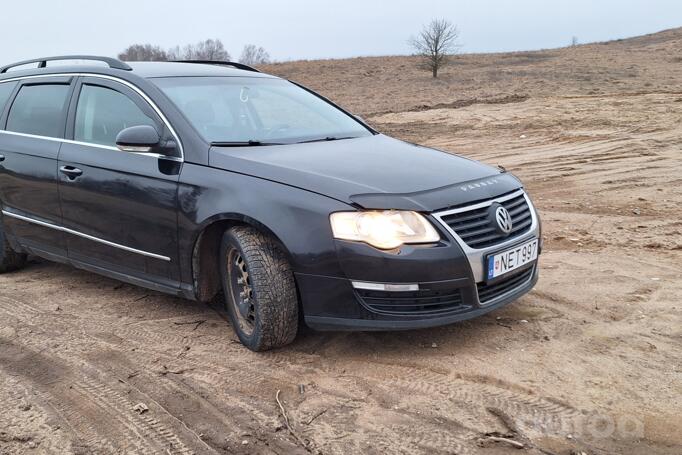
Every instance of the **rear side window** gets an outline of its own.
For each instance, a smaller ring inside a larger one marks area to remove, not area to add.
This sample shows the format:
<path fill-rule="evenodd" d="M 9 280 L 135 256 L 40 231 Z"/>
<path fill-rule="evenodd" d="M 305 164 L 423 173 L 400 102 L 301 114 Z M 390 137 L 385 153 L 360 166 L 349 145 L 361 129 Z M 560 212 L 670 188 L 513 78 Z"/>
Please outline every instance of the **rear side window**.
<path fill-rule="evenodd" d="M 6 104 L 13 90 L 17 83 L 0 83 L 0 116 L 4 110 Z"/>
<path fill-rule="evenodd" d="M 20 90 L 12 104 L 8 117 L 6 130 L 15 132 L 58 138 L 63 137 L 63 121 L 65 114 L 69 85 L 62 84 L 24 85 Z"/>
<path fill-rule="evenodd" d="M 115 146 L 118 133 L 124 129 L 134 126 L 147 125 L 156 127 L 155 121 L 145 114 L 127 95 L 111 89 L 92 85 L 83 85 L 77 106 L 74 135 L 74 139 L 78 141 L 110 146 Z"/>

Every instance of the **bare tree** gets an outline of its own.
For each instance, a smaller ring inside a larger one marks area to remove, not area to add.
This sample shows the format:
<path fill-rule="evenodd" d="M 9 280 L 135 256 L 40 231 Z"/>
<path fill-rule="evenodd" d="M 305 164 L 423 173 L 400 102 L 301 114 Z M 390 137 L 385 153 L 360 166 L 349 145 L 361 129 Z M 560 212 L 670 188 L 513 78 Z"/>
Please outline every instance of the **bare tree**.
<path fill-rule="evenodd" d="M 218 39 L 208 39 L 193 45 L 186 45 L 180 53 L 178 48 L 171 50 L 171 52 L 179 51 L 176 59 L 199 60 L 230 61 L 230 54 L 224 47 L 223 43 Z"/>
<path fill-rule="evenodd" d="M 244 46 L 244 47 L 238 62 L 248 65 L 259 65 L 266 64 L 270 63 L 270 57 L 268 52 L 262 47 L 258 47 L 253 44 L 248 44 Z"/>
<path fill-rule="evenodd" d="M 425 26 L 417 37 L 412 37 L 408 42 L 416 52 L 416 54 L 422 56 L 426 67 L 431 70 L 434 78 L 438 78 L 438 71 L 443 65 L 447 63 L 448 57 L 456 53 L 459 47 L 457 40 L 459 33 L 457 27 L 446 19 L 435 19 Z"/>
<path fill-rule="evenodd" d="M 573 36 L 572 38 L 571 45 L 573 47 L 577 46 L 579 43 L 578 37 L 577 36 Z"/>
<path fill-rule="evenodd" d="M 126 61 L 165 61 L 169 59 L 167 53 L 158 46 L 147 44 L 133 44 L 127 48 L 122 52 L 118 54 L 118 59 Z"/>

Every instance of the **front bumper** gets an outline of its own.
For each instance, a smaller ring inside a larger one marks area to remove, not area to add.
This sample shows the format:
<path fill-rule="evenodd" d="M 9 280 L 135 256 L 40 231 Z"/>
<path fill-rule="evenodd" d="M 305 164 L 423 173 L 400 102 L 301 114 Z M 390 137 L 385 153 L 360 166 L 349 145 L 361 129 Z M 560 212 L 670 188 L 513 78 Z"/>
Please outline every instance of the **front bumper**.
<path fill-rule="evenodd" d="M 316 330 L 361 331 L 403 330 L 435 327 L 475 318 L 502 307 L 512 302 L 531 290 L 538 280 L 538 268 L 535 264 L 530 270 L 530 277 L 524 283 L 486 304 L 478 304 L 477 287 L 468 280 L 452 280 L 459 283 L 463 298 L 463 304 L 457 308 L 433 316 L 417 315 L 413 316 L 382 314 L 371 311 L 363 304 L 363 300 L 353 288 L 348 280 L 307 275 L 297 275 L 300 289 L 316 288 L 319 290 L 308 297 L 325 302 L 325 306 L 355 310 L 353 316 L 333 315 L 339 311 L 321 315 L 305 315 L 305 321 L 308 326 Z M 428 287 L 430 283 L 420 283 L 420 287 Z"/>
<path fill-rule="evenodd" d="M 514 194 L 469 206 L 480 211 L 482 206 L 519 197 L 522 192 L 532 213 L 532 222 L 527 231 L 494 244 L 476 249 L 470 248 L 442 218 L 451 214 L 466 211 L 466 207 L 433 214 L 432 219 L 441 232 L 443 240 L 436 245 L 414 246 L 406 245 L 395 251 L 381 251 L 362 243 L 336 241 L 336 252 L 344 277 L 335 277 L 297 273 L 296 278 L 307 326 L 320 330 L 395 330 L 434 327 L 477 317 L 508 304 L 532 289 L 538 280 L 538 260 L 488 284 L 484 279 L 486 257 L 540 236 L 540 221 L 530 199 L 520 190 Z M 362 282 L 370 287 L 361 288 L 353 282 Z M 370 289 L 375 283 L 380 289 Z M 381 284 L 389 284 L 387 288 L 381 288 Z"/>

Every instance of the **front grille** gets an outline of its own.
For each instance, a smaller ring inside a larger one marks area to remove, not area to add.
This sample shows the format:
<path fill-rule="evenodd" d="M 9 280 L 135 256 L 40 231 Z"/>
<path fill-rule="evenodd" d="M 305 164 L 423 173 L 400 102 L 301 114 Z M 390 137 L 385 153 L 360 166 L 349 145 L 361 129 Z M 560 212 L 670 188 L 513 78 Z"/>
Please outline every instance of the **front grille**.
<path fill-rule="evenodd" d="M 477 285 L 478 294 L 480 303 L 484 304 L 493 300 L 502 295 L 526 284 L 531 278 L 534 271 L 534 267 L 531 267 L 517 274 L 511 276 L 493 284 L 479 283 Z"/>
<path fill-rule="evenodd" d="M 463 305 L 460 289 L 429 290 L 425 290 L 410 292 L 396 292 L 361 290 L 356 290 L 357 294 L 368 309 L 376 313 L 396 315 L 437 315 L 457 310 L 463 310 L 470 307 Z"/>
<path fill-rule="evenodd" d="M 532 223 L 531 211 L 523 192 L 517 196 L 499 203 L 510 213 L 512 221 L 512 231 L 507 235 L 498 232 L 494 218 L 490 216 L 489 206 L 442 216 L 442 220 L 471 248 L 480 249 L 520 236 L 527 232 Z"/>

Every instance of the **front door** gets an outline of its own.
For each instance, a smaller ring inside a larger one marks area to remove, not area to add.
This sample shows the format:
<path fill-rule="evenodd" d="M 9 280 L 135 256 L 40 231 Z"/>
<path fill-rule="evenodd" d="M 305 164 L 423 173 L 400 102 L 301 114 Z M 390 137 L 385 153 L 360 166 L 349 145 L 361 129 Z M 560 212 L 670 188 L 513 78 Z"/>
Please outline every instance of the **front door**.
<path fill-rule="evenodd" d="M 115 145 L 117 133 L 130 126 L 153 125 L 163 138 L 171 134 L 151 106 L 131 88 L 116 81 L 94 77 L 83 77 L 78 82 L 67 125 L 67 141 L 62 146 L 59 158 L 59 187 L 63 224 L 67 231 L 67 246 L 69 259 L 95 267 L 101 267 L 132 279 L 138 278 L 165 286 L 178 287 L 179 276 L 177 238 L 177 191 L 181 160 L 175 157 L 119 151 Z"/>

